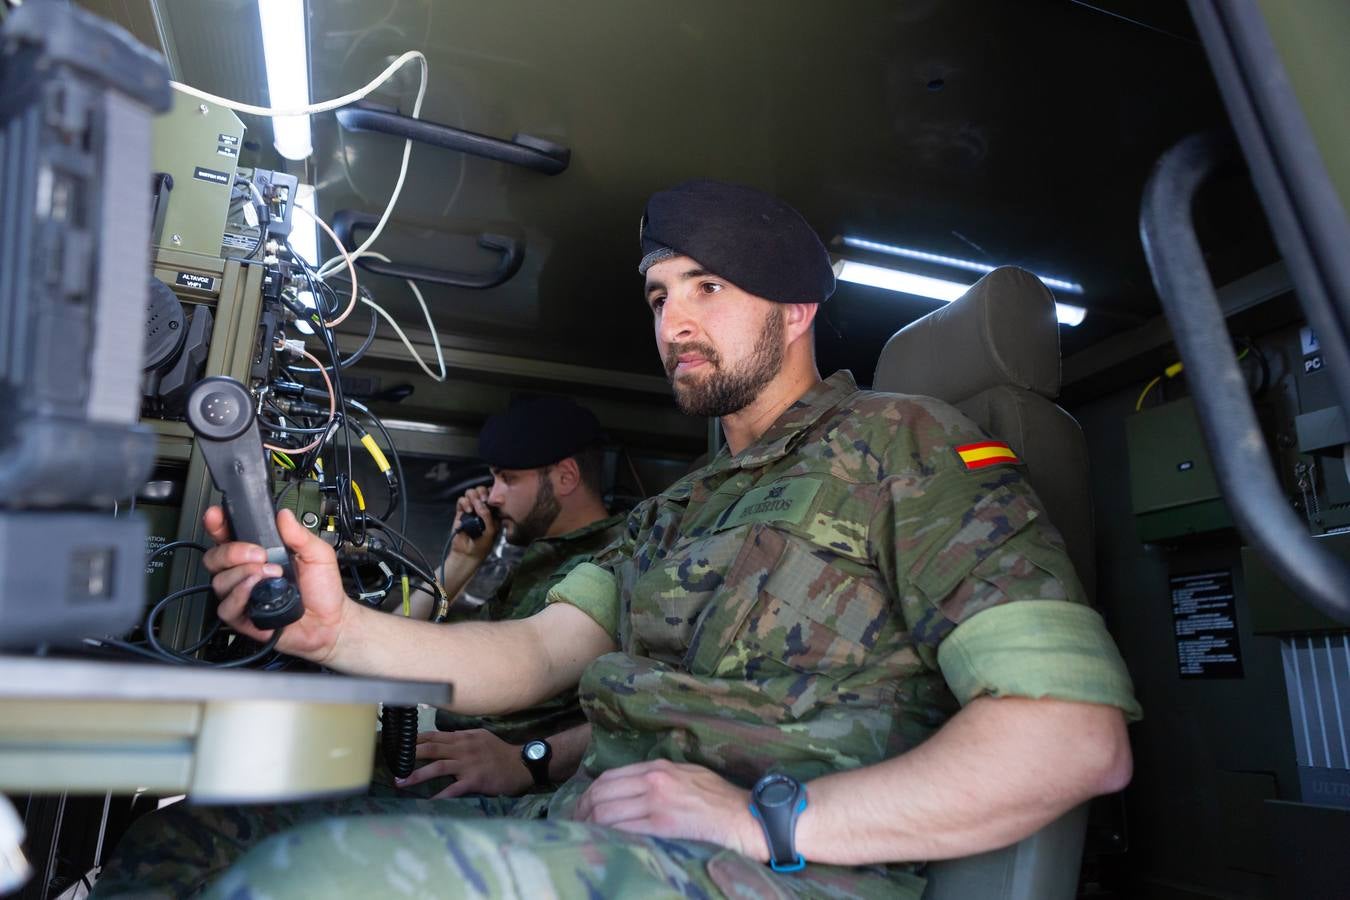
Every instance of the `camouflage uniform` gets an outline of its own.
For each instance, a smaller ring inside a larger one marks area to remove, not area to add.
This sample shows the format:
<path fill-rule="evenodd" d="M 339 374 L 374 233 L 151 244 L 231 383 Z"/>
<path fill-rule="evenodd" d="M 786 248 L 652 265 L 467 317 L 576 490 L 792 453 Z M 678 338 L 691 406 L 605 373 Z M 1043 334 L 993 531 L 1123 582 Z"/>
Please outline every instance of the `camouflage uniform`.
<path fill-rule="evenodd" d="M 726 453 L 631 513 L 622 539 L 594 562 L 579 565 L 548 596 L 584 610 L 612 635 L 621 651 L 600 656 L 583 674 L 579 695 L 594 732 L 581 771 L 550 798 L 547 823 L 457 821 L 450 807 L 431 816 L 325 821 L 267 841 L 248 853 L 215 888 L 218 896 L 289 896 L 306 892 L 308 872 L 345 886 L 348 873 L 392 893 L 396 874 L 349 866 L 353 858 L 386 860 L 398 847 L 412 850 L 419 870 L 450 874 L 458 883 L 434 882 L 434 896 L 605 895 L 631 890 L 670 896 L 920 896 L 918 866 L 839 867 L 816 864 L 786 876 L 701 842 L 653 840 L 566 822 L 593 776 L 614 767 L 658 757 L 704 765 L 746 788 L 770 768 L 804 779 L 876 763 L 912 748 L 935 732 L 960 705 L 980 695 L 1055 698 L 1116 705 L 1135 718 L 1139 713 L 1123 663 L 1096 613 L 1087 607 L 1060 540 L 1015 465 L 968 469 L 954 448 L 988 439 L 955 409 L 928 398 L 861 392 L 844 371 L 807 392 L 757 442 L 734 457 Z M 515 816 L 538 814 L 533 805 L 509 810 Z"/>
<path fill-rule="evenodd" d="M 473 613 L 464 616 L 461 620 L 496 621 L 528 618 L 543 609 L 549 592 L 580 563 L 591 561 L 597 553 L 613 543 L 622 533 L 623 515 L 615 515 L 554 538 L 542 538 L 529 544 L 510 580 L 500 588 L 496 596 Z M 555 734 L 585 722 L 575 691 L 570 690 L 535 706 L 509 715 L 476 717 L 462 716 L 442 710 L 437 712 L 436 723 L 439 730 L 450 731 L 484 727 L 508 743 L 518 744 Z"/>

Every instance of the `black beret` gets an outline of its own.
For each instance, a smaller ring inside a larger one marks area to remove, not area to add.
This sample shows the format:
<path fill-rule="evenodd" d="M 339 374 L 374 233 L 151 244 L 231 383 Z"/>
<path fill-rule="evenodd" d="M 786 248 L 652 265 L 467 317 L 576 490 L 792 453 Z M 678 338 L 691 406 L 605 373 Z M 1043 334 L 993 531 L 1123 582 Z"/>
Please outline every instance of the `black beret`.
<path fill-rule="evenodd" d="M 540 396 L 517 401 L 505 412 L 489 417 L 479 435 L 479 456 L 492 467 L 506 469 L 528 469 L 551 465 L 601 441 L 601 432 L 598 420 L 591 411 L 567 398 L 547 396 Z"/>
<path fill-rule="evenodd" d="M 707 180 L 691 180 L 650 196 L 641 224 L 642 275 L 655 263 L 676 255 L 688 256 L 710 271 L 754 295 L 776 302 L 824 302 L 834 292 L 835 280 L 828 253 L 813 229 L 796 210 L 779 199 L 749 187 Z"/>

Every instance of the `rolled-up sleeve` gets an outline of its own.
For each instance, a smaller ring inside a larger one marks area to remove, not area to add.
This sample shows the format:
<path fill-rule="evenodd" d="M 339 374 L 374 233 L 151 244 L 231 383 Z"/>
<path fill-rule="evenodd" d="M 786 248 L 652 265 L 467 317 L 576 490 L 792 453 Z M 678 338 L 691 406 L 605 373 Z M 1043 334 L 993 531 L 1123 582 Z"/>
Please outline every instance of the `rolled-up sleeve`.
<path fill-rule="evenodd" d="M 575 567 L 555 586 L 548 592 L 547 603 L 568 603 L 583 611 L 605 630 L 613 640 L 618 641 L 619 606 L 619 592 L 615 576 L 609 569 L 592 562 L 583 562 Z"/>
<path fill-rule="evenodd" d="M 951 690 L 963 705 L 978 696 L 1045 698 L 1110 705 L 1120 708 L 1131 722 L 1143 716 L 1124 663 L 1099 614 L 1087 606 L 1072 602 L 1029 600 L 990 607 L 961 622 L 938 647 L 938 663 Z"/>

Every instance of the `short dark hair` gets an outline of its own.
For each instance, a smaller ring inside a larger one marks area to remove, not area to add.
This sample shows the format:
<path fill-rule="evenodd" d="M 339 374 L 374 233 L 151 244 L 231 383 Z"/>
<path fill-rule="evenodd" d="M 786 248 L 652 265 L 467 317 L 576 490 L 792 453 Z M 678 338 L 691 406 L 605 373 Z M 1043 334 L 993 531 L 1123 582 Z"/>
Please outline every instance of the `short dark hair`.
<path fill-rule="evenodd" d="M 571 455 L 577 462 L 581 484 L 598 496 L 603 497 L 604 490 L 603 481 L 604 459 L 604 448 L 599 444 L 592 444 Z"/>

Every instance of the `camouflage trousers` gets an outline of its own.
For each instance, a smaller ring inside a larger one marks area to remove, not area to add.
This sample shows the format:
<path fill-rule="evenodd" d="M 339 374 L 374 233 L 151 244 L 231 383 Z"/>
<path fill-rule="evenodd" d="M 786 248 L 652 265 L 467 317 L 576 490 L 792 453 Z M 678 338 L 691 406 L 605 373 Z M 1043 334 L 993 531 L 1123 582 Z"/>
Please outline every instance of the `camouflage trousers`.
<path fill-rule="evenodd" d="M 511 799 L 489 798 L 434 801 L 361 798 L 345 801 L 244 808 L 169 807 L 155 829 L 159 841 L 142 834 L 132 855 L 120 854 L 96 884 L 95 897 L 203 897 L 212 900 L 281 900 L 318 897 L 501 898 L 725 898 L 883 897 L 918 900 L 923 889 L 920 878 L 908 884 L 877 874 L 814 865 L 798 875 L 781 875 L 728 849 L 705 843 L 645 837 L 571 821 L 527 820 L 509 817 Z M 393 815 L 391 804 L 401 804 L 401 814 Z"/>
<path fill-rule="evenodd" d="M 733 851 L 708 843 L 641 836 L 577 822 L 543 819 L 550 794 L 434 800 L 412 796 L 377 777 L 368 796 L 299 803 L 209 808 L 181 802 L 141 818 L 126 834 L 96 882 L 97 898 L 219 898 L 223 900 L 278 900 L 315 897 L 510 898 L 584 897 L 755 898 L 873 897 L 919 900 L 923 880 L 905 874 L 814 865 L 800 873 L 781 875 Z"/>

